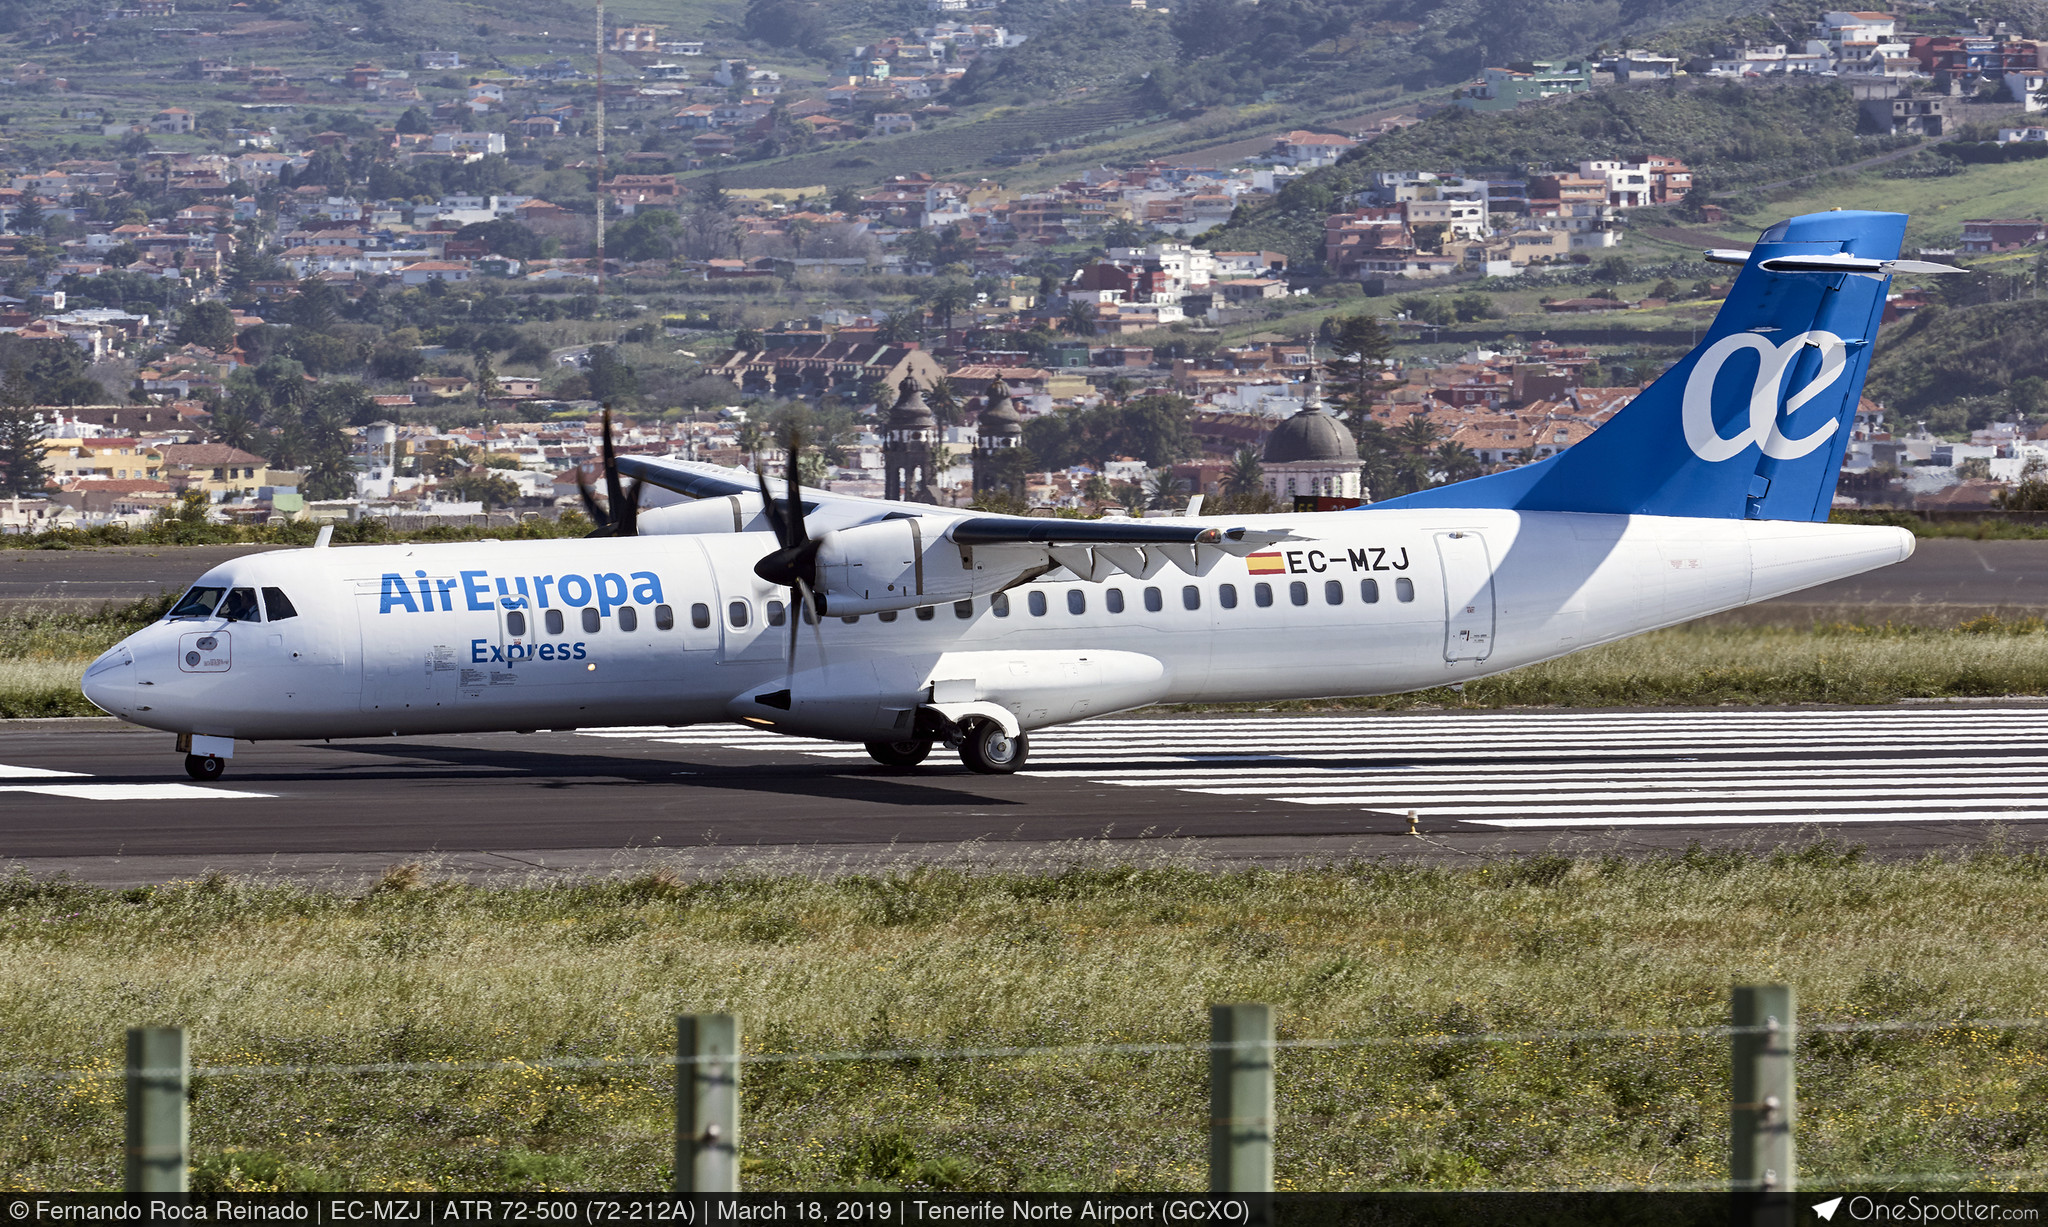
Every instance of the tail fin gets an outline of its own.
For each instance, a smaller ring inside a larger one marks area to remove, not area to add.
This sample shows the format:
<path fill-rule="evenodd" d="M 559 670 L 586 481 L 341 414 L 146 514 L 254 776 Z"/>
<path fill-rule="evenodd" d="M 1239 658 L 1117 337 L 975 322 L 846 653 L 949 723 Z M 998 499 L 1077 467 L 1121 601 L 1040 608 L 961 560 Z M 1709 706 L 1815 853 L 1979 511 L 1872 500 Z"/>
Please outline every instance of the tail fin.
<path fill-rule="evenodd" d="M 1702 343 L 1584 441 L 1539 463 L 1387 500 L 1374 507 L 1496 508 L 1696 517 L 1823 521 L 1827 518 L 1889 284 L 1889 266 L 1900 254 L 1907 218 L 1895 213 L 1836 211 L 1791 218 L 1764 231 Z"/>

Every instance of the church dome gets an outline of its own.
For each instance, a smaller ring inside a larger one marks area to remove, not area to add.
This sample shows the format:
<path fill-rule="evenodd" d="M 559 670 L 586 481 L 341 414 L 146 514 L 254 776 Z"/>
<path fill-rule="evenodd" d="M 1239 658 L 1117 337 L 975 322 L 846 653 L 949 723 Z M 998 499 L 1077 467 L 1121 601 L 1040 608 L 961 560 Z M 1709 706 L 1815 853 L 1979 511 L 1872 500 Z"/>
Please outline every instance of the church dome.
<path fill-rule="evenodd" d="M 1355 462 L 1358 458 L 1357 444 L 1347 428 L 1329 414 L 1317 400 L 1309 404 L 1274 430 L 1266 440 L 1262 461 L 1268 464 L 1315 462 Z"/>
<path fill-rule="evenodd" d="M 891 429 L 935 429 L 937 424 L 934 416 L 925 402 L 920 388 L 914 379 L 907 379 L 903 382 L 901 394 L 888 415 L 887 426 Z"/>
<path fill-rule="evenodd" d="M 987 395 L 987 405 L 977 420 L 978 433 L 985 436 L 1011 436 L 1021 434 L 1022 419 L 1013 406 L 1008 387 L 1004 381 L 998 379 L 990 385 Z"/>

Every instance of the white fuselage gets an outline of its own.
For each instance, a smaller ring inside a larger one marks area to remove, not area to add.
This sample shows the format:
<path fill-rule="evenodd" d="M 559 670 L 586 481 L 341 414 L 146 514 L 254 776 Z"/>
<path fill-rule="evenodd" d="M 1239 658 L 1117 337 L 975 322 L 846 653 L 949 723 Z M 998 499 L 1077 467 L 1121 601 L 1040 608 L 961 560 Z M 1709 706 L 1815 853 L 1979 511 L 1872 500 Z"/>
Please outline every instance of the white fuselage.
<path fill-rule="evenodd" d="M 1169 566 L 1144 580 L 1120 574 L 1100 583 L 1045 577 L 995 597 L 799 627 L 793 662 L 788 625 L 770 625 L 789 594 L 758 579 L 751 568 L 774 544 L 765 533 L 314 549 L 247 556 L 209 571 L 201 585 L 283 591 L 297 615 L 279 620 L 166 619 L 135 634 L 91 667 L 84 689 L 99 707 L 142 726 L 242 741 L 745 720 L 793 734 L 859 740 L 905 735 L 910 711 L 925 703 L 995 704 L 1028 730 L 1157 702 L 1272 700 L 1394 693 L 1469 680 L 1898 562 L 1912 552 L 1911 535 L 1890 527 L 1499 511 L 1391 511 L 1239 518 L 1230 525 L 1290 529 L 1299 537 L 1246 559 L 1225 557 L 1200 577 Z M 787 689 L 783 707 L 756 702 Z"/>

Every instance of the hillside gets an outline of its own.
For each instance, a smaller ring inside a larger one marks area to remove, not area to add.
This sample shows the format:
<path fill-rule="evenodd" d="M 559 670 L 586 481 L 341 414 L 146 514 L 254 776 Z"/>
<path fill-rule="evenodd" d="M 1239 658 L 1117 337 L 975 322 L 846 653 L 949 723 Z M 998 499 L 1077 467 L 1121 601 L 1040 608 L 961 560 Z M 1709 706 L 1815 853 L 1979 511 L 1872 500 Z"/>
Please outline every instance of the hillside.
<path fill-rule="evenodd" d="M 2048 300 L 2037 299 L 1964 307 L 1928 307 L 1881 332 L 1868 383 L 1869 392 L 1906 420 L 1926 419 L 1937 432 L 1982 424 L 2009 407 L 2038 414 L 2048 405 L 2012 405 L 2013 385 L 2019 381 L 2048 379 L 2048 351 L 2039 340 L 2048 330 Z"/>
<path fill-rule="evenodd" d="M 1303 262 L 1318 259 L 1323 217 L 1369 183 L 1373 171 L 1403 169 L 1494 171 L 1517 174 L 1548 165 L 1568 165 L 1581 159 L 1638 159 L 1653 152 L 1677 156 L 1692 165 L 1708 188 L 1796 178 L 1897 145 L 1894 139 L 1855 136 L 1855 104 L 1846 88 L 1830 83 L 1768 85 L 1701 82 L 1621 87 L 1507 112 L 1480 114 L 1451 107 L 1410 128 L 1363 145 L 1337 167 L 1315 172 L 1289 185 L 1278 197 L 1204 237 L 1214 249 L 1278 249 Z"/>

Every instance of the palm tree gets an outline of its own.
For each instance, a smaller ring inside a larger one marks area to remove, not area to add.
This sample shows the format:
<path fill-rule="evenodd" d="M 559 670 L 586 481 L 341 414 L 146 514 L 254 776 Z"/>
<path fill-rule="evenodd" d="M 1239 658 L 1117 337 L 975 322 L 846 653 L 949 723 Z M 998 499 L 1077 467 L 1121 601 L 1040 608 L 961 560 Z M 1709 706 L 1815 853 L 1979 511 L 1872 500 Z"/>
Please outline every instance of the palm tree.
<path fill-rule="evenodd" d="M 1415 413 L 1393 431 L 1394 442 L 1403 449 L 1412 453 L 1426 452 L 1435 447 L 1442 437 L 1435 424 L 1428 417 Z"/>
<path fill-rule="evenodd" d="M 1236 453 L 1222 481 L 1223 492 L 1232 499 L 1250 499 L 1264 490 L 1263 473 L 1258 453 L 1247 446 Z"/>
<path fill-rule="evenodd" d="M 1073 302 L 1066 309 L 1059 321 L 1059 328 L 1073 336 L 1088 336 L 1093 334 L 1095 330 L 1096 313 L 1093 305 L 1083 302 Z"/>
<path fill-rule="evenodd" d="M 1439 445 L 1432 454 L 1435 468 L 1445 483 L 1465 480 L 1480 474 L 1482 466 L 1477 456 L 1463 445 L 1455 442 L 1446 442 Z"/>
<path fill-rule="evenodd" d="M 948 378 L 941 376 L 933 380 L 932 385 L 924 391 L 924 400 L 941 429 L 961 424 L 961 408 Z"/>
<path fill-rule="evenodd" d="M 224 408 L 214 415 L 209 432 L 215 442 L 247 452 L 255 447 L 257 430 L 255 422 L 236 409 Z"/>
<path fill-rule="evenodd" d="M 974 295 L 970 287 L 958 281 L 946 281 L 938 284 L 931 293 L 927 302 L 928 308 L 943 330 L 951 331 L 954 313 L 973 305 Z"/>
<path fill-rule="evenodd" d="M 1159 468 L 1150 471 L 1145 479 L 1144 491 L 1148 507 L 1161 510 L 1173 508 L 1180 501 L 1183 493 L 1182 484 L 1174 475 L 1170 468 Z"/>

